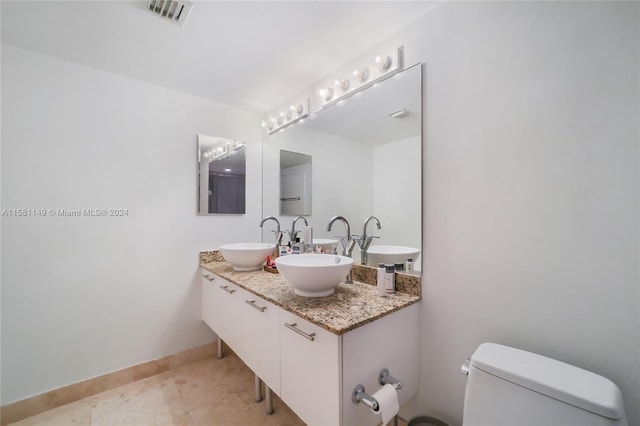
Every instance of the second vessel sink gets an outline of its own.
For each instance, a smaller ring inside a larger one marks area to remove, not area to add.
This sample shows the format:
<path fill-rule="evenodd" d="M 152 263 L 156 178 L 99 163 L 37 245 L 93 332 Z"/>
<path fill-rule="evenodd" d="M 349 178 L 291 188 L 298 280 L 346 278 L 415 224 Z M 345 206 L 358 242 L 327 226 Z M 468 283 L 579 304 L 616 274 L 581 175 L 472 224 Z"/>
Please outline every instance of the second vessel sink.
<path fill-rule="evenodd" d="M 345 256 L 326 254 L 302 254 L 279 257 L 276 260 L 276 264 L 279 271 L 293 289 L 295 294 L 308 297 L 321 297 L 328 296 L 334 293 L 336 287 L 345 279 L 353 264 L 353 259 Z"/>
<path fill-rule="evenodd" d="M 220 246 L 220 251 L 226 260 L 231 264 L 236 271 L 251 271 L 261 269 L 263 264 L 266 260 L 273 252 L 275 245 L 266 243 L 237 243 Z"/>
<path fill-rule="evenodd" d="M 313 244 L 314 248 L 317 246 L 321 246 L 324 252 L 328 254 L 333 254 L 334 252 L 337 248 L 339 240 L 332 239 L 314 238 L 313 240 Z"/>
<path fill-rule="evenodd" d="M 371 245 L 367 251 L 367 264 L 370 266 L 376 266 L 380 263 L 388 264 L 397 263 L 405 263 L 410 257 L 414 262 L 420 253 L 418 248 L 390 245 Z"/>

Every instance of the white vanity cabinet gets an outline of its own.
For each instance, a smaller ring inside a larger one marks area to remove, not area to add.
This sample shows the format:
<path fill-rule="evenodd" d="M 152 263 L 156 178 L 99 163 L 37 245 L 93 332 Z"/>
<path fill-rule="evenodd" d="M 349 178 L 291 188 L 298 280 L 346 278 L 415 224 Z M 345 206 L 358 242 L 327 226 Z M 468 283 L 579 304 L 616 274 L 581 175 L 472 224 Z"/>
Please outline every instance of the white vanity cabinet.
<path fill-rule="evenodd" d="M 378 425 L 382 419 L 361 403 L 355 405 L 351 399 L 354 388 L 361 383 L 370 396 L 379 389 L 378 376 L 381 369 L 388 368 L 390 374 L 402 382 L 402 389 L 397 393 L 401 404 L 413 396 L 418 390 L 419 353 L 418 342 L 418 304 L 413 304 L 383 316 L 342 334 L 336 334 L 245 290 L 210 272 L 203 270 L 202 318 L 271 389 L 308 425 Z"/>
<path fill-rule="evenodd" d="M 279 318 L 279 308 L 271 303 L 208 271 L 202 271 L 202 319 L 245 363 L 256 374 L 279 396 L 280 387 L 280 352 L 278 328 Z"/>

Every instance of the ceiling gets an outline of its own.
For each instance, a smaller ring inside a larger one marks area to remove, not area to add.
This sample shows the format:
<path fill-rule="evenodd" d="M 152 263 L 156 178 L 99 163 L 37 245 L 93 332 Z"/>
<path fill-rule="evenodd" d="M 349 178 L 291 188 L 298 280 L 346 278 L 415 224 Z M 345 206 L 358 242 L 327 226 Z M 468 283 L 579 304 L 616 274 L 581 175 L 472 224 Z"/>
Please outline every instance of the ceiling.
<path fill-rule="evenodd" d="M 266 113 L 297 94 L 427 12 L 440 2 L 436 1 L 354 1 L 350 2 L 310 1 L 247 2 L 243 1 L 196 1 L 184 28 L 146 11 L 146 1 L 3 1 L 1 5 L 1 42 L 80 64 L 129 77 L 259 113 Z"/>

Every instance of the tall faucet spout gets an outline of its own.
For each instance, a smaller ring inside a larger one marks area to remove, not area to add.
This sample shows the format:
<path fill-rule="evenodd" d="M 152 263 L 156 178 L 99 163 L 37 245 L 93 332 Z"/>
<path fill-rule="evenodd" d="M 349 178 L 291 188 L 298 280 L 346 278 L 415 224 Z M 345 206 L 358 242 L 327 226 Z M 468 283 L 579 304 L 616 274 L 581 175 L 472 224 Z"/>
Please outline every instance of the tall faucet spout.
<path fill-rule="evenodd" d="M 281 231 L 280 224 L 279 220 L 275 217 L 273 216 L 269 216 L 262 219 L 259 226 L 263 228 L 264 223 L 268 221 L 268 220 L 272 220 L 276 222 L 277 227 L 275 232 L 276 236 L 276 243 L 278 246 L 281 245 L 283 234 Z"/>
<path fill-rule="evenodd" d="M 339 237 L 343 248 L 342 255 L 344 256 L 351 257 L 353 248 L 354 248 L 356 242 L 351 235 L 351 231 L 349 223 L 343 216 L 334 216 L 329 222 L 327 227 L 327 231 L 331 231 L 334 222 L 338 220 L 342 221 L 344 223 L 346 230 L 346 235 L 342 237 Z M 353 283 L 350 271 L 346 278 L 345 283 L 349 284 Z"/>

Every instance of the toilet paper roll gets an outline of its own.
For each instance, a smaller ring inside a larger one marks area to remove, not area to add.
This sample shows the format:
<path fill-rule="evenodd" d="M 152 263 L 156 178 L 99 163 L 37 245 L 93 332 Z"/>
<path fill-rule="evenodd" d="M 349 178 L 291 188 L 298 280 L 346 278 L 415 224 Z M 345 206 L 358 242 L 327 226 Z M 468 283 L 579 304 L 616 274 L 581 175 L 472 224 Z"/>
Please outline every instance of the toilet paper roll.
<path fill-rule="evenodd" d="M 379 411 L 382 416 L 382 424 L 386 425 L 394 416 L 398 414 L 399 408 L 398 395 L 396 390 L 391 384 L 386 384 L 372 395 L 373 398 L 378 401 L 379 407 Z"/>

